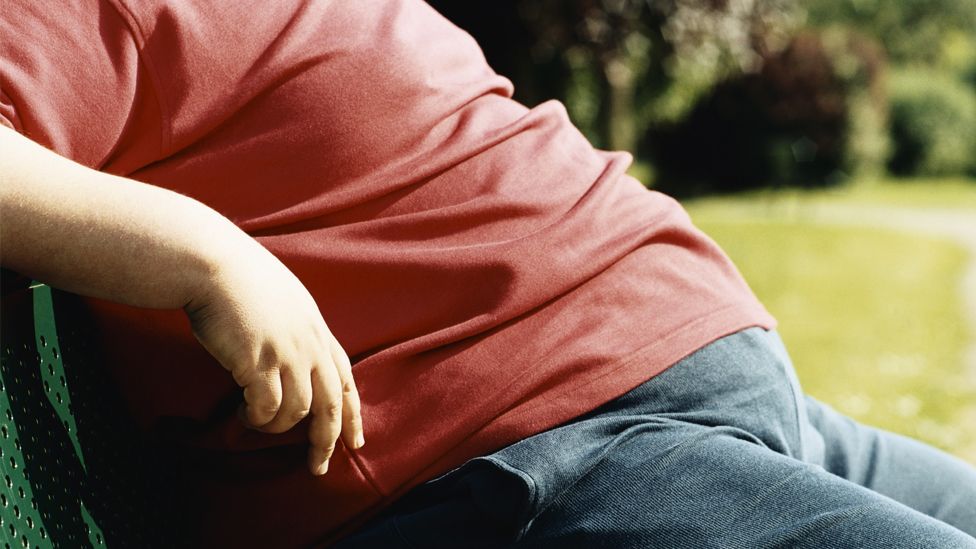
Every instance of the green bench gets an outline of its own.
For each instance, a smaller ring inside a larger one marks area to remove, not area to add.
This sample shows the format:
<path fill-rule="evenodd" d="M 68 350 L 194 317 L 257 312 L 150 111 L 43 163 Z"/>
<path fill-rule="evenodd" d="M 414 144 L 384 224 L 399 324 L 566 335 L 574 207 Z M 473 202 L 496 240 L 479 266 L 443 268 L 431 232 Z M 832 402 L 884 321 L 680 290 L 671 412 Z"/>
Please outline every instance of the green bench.
<path fill-rule="evenodd" d="M 111 380 L 98 361 L 80 299 L 40 284 L 3 289 L 0 347 L 0 547 L 179 547 L 179 529 L 168 517 L 177 516 L 176 496 L 166 478 L 166 464 L 154 459 L 162 453 L 153 450 L 131 424 Z"/>

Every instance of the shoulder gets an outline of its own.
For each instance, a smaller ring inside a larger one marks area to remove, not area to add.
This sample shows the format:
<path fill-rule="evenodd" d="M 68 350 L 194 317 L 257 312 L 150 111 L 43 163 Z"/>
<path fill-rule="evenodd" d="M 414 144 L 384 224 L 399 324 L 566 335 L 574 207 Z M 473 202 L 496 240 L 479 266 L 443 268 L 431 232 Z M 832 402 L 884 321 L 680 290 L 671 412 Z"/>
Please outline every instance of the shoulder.
<path fill-rule="evenodd" d="M 110 1 L 82 0 L 58 2 L 57 9 L 50 9 L 51 5 L 27 0 L 5 0 L 0 20 L 0 116 L 5 124 L 61 154 L 91 167 L 98 166 L 113 149 L 130 113 L 130 107 L 135 94 L 135 76 L 138 69 L 138 52 L 129 26 Z"/>

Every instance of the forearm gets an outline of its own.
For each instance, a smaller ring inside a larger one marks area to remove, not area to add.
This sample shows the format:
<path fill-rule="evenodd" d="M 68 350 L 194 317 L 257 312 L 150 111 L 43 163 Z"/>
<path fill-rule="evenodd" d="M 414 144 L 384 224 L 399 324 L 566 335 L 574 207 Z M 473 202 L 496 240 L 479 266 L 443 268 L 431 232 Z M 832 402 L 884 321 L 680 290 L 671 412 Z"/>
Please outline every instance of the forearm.
<path fill-rule="evenodd" d="M 143 307 L 183 308 L 215 274 L 225 257 L 233 256 L 236 248 L 258 245 L 224 217 L 197 201 L 165 189 L 95 171 L 57 155 L 9 129 L 0 127 L 0 262 L 6 267 L 71 292 Z"/>

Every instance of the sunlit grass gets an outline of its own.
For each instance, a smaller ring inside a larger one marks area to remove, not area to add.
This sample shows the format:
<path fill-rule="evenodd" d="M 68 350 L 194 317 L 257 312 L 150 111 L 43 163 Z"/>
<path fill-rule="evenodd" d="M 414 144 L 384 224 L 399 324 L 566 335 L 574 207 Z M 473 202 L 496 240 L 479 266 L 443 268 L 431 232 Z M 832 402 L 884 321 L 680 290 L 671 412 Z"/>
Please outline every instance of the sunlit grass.
<path fill-rule="evenodd" d="M 973 210 L 976 214 L 976 180 L 963 178 L 931 179 L 914 178 L 910 179 L 888 179 L 873 181 L 860 181 L 845 185 L 824 189 L 762 189 L 728 196 L 704 198 L 693 201 L 697 208 L 710 204 L 737 204 L 763 202 L 783 203 L 798 202 L 808 205 L 820 205 L 839 204 L 956 209 Z"/>
<path fill-rule="evenodd" d="M 826 203 L 837 201 L 848 203 L 919 207 L 927 207 L 971 209 L 976 213 L 976 180 L 960 178 L 937 179 L 889 179 L 881 181 L 864 181 L 839 187 L 820 193 L 813 193 L 813 197 L 822 199 Z"/>
<path fill-rule="evenodd" d="M 742 217 L 737 198 L 698 201 L 686 205 L 698 225 L 727 251 L 762 301 L 780 321 L 780 331 L 789 348 L 805 391 L 861 421 L 928 441 L 976 463 L 976 374 L 967 372 L 963 356 L 968 336 L 958 290 L 968 254 L 952 242 L 887 230 L 817 225 L 802 216 L 790 217 L 781 215 Z M 889 189 L 884 186 L 871 191 L 851 191 L 848 196 L 814 192 L 791 198 L 803 206 L 812 201 L 875 204 L 910 204 L 914 189 Z M 943 199 L 960 208 L 959 188 L 945 187 Z M 969 199 L 969 188 L 962 187 L 961 195 Z M 941 205 L 936 199 L 926 205 Z"/>

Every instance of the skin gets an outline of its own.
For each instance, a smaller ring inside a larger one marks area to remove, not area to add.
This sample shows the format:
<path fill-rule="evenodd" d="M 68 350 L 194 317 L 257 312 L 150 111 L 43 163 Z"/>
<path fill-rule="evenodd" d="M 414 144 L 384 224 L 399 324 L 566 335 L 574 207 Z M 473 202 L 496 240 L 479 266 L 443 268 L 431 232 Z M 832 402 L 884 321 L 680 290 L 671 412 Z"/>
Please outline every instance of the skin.
<path fill-rule="evenodd" d="M 96 171 L 67 159 L 0 125 L 0 262 L 3 266 L 70 292 L 140 307 L 182 309 L 189 318 L 194 334 L 207 351 L 226 368 L 243 391 L 242 420 L 250 427 L 266 433 L 283 433 L 310 415 L 308 467 L 316 475 L 324 474 L 339 437 L 347 448 L 359 449 L 364 443 L 359 400 L 348 357 L 327 326 L 313 298 L 297 278 L 267 250 L 219 213 L 188 197 L 158 187 Z"/>

